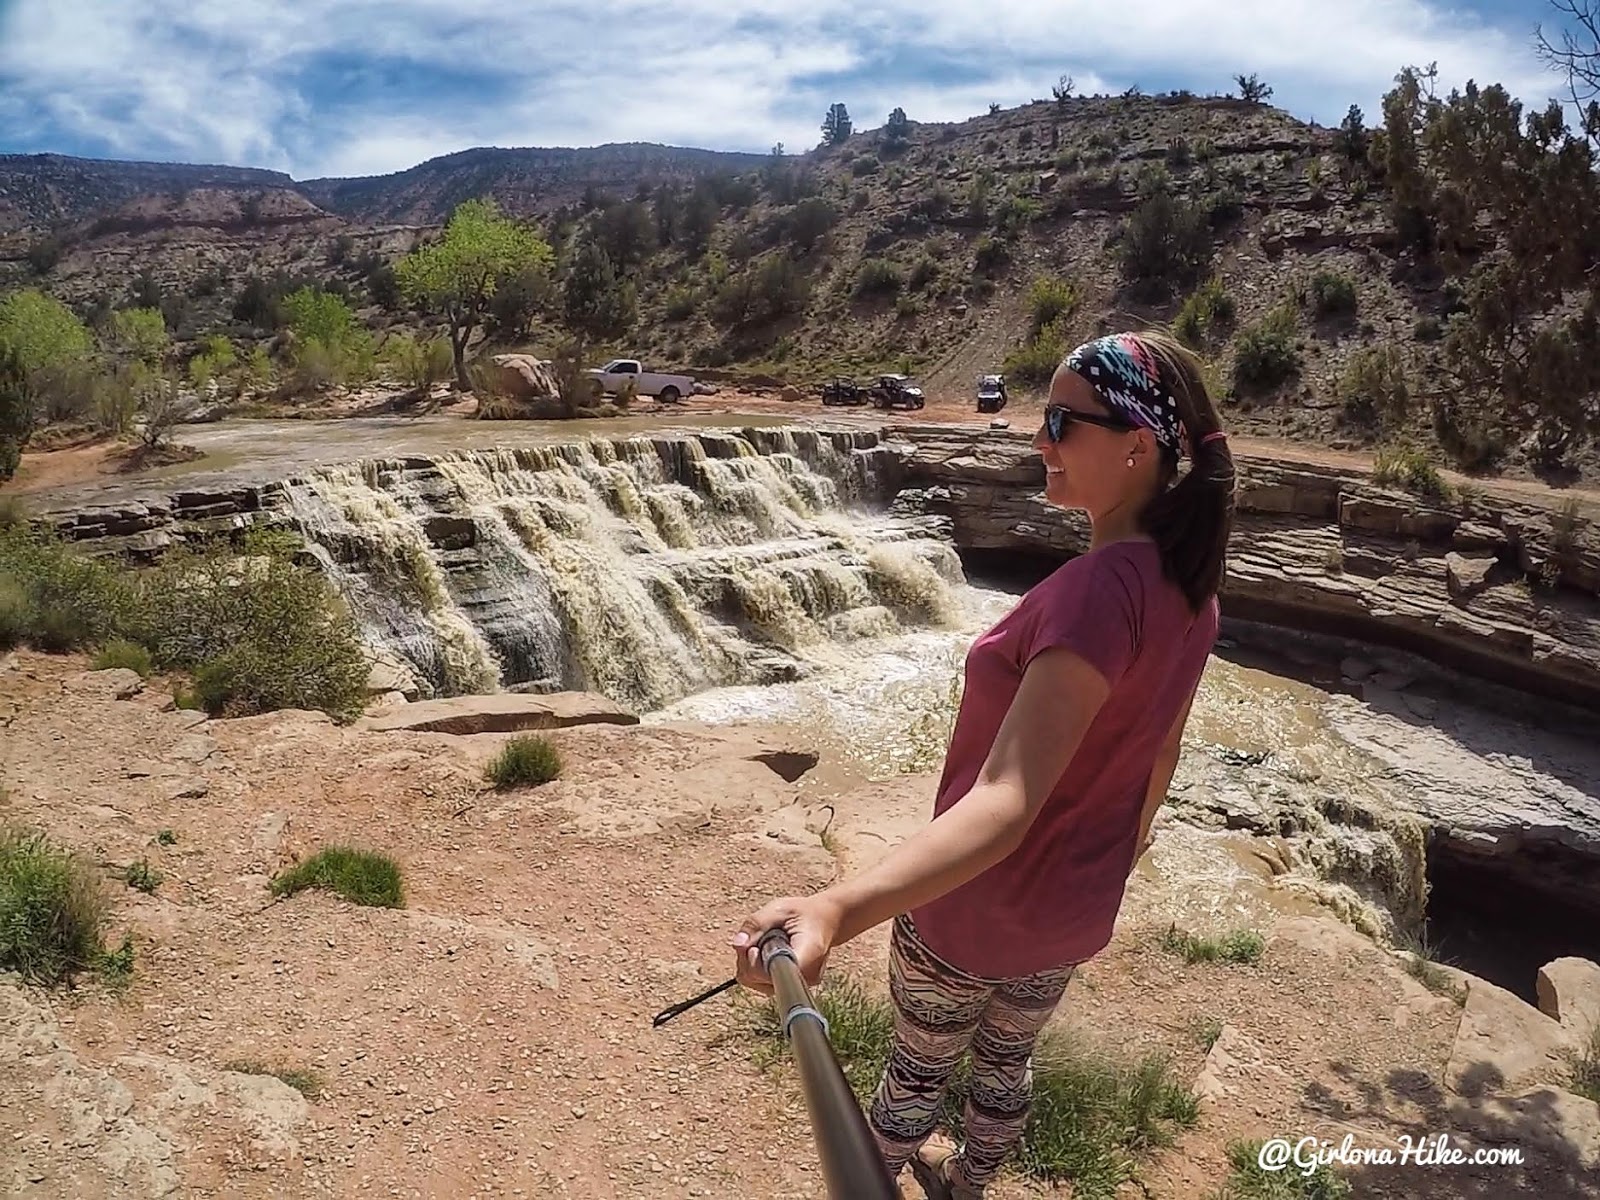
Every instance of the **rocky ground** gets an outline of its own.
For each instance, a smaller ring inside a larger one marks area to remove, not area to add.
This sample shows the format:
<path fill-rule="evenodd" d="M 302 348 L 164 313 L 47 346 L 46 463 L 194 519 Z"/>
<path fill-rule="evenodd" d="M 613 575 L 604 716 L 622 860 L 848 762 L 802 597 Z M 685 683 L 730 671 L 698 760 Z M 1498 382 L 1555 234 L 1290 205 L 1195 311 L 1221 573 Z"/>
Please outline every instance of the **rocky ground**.
<path fill-rule="evenodd" d="M 174 709 L 167 694 L 124 673 L 85 673 L 81 661 L 17 653 L 0 670 L 5 818 L 41 826 L 99 863 L 116 895 L 114 925 L 136 936 L 136 979 L 121 997 L 92 986 L 49 994 L 0 980 L 0 1181 L 17 1196 L 822 1196 L 794 1077 L 752 1065 L 744 1007 L 721 999 L 654 1031 L 653 1012 L 723 977 L 726 933 L 751 905 L 776 891 L 812 887 L 871 858 L 925 814 L 932 780 L 913 777 L 827 795 L 793 776 L 812 759 L 779 730 L 593 724 L 554 731 L 568 768 L 558 783 L 503 795 L 486 789 L 480 772 L 505 736 L 337 726 L 304 712 L 216 722 Z M 1165 1048 L 1205 1100 L 1199 1125 L 1143 1168 L 1147 1195 L 1202 1198 L 1221 1184 L 1229 1138 L 1316 1135 L 1381 1146 L 1403 1133 L 1455 1133 L 1457 1143 L 1523 1147 L 1522 1168 L 1400 1168 L 1352 1173 L 1361 1196 L 1589 1196 L 1600 1186 L 1600 1109 L 1559 1089 L 1592 976 L 1563 976 L 1559 1023 L 1497 988 L 1468 978 L 1464 1005 L 1423 988 L 1394 956 L 1275 882 L 1273 855 L 1248 836 L 1167 821 L 1135 877 L 1114 944 L 1075 981 L 1059 1020 L 1121 1050 Z M 273 872 L 323 844 L 348 841 L 393 855 L 405 872 L 405 909 L 361 909 L 313 892 L 272 903 L 265 885 Z M 1157 944 L 1177 911 L 1195 930 L 1251 924 L 1268 935 L 1257 966 L 1185 965 Z M 839 965 L 880 986 L 882 938 L 872 935 L 840 952 Z M 319 1074 L 326 1085 L 315 1100 L 239 1064 Z M 151 896 L 122 887 L 113 872 L 143 857 L 165 877 Z M 997 1196 L 1060 1195 L 1007 1179 Z M 1208 1055 L 1195 1030 L 1222 1029 Z"/>

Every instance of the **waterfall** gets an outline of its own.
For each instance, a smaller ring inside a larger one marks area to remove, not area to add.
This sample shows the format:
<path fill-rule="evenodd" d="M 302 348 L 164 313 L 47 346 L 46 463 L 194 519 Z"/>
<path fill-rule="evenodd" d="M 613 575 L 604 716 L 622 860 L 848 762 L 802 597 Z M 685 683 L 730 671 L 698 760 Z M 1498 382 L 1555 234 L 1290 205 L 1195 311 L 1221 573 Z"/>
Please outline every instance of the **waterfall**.
<path fill-rule="evenodd" d="M 283 511 L 353 608 L 369 641 L 410 664 L 426 692 L 443 695 L 502 690 L 594 689 L 645 712 L 709 687 L 799 679 L 819 649 L 912 627 L 951 623 L 960 613 L 950 588 L 964 582 L 958 558 L 928 522 L 887 515 L 898 458 L 873 430 L 750 429 L 466 451 L 318 469 L 285 483 Z"/>

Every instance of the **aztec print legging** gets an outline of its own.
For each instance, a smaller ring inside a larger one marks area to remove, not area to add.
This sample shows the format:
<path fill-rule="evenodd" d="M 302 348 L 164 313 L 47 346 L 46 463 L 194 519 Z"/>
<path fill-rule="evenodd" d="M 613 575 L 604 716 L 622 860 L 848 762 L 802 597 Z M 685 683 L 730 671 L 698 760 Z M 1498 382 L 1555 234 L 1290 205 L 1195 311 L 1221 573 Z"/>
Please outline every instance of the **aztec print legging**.
<path fill-rule="evenodd" d="M 971 1091 L 964 1115 L 965 1146 L 950 1163 L 951 1181 L 979 1191 L 993 1179 L 1007 1155 L 1017 1146 L 1025 1128 L 1032 1090 L 1031 1054 L 1038 1034 L 1056 1008 L 1075 969 L 1070 965 L 1020 979 L 986 980 L 962 973 L 939 959 L 921 942 L 908 915 L 896 918 L 891 939 L 891 994 L 896 1013 L 893 1050 L 870 1108 L 870 1125 L 890 1173 L 895 1176 L 933 1131 L 948 1081 L 964 1052 L 972 1053 Z"/>

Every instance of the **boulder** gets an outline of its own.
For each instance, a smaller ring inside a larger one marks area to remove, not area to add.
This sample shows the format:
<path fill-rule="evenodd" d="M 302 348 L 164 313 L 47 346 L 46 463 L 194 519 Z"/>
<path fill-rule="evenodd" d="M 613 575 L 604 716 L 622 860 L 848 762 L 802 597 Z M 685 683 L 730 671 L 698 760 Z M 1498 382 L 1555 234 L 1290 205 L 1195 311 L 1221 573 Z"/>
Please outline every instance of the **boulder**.
<path fill-rule="evenodd" d="M 144 681 L 136 672 L 125 668 L 113 668 L 102 670 L 85 672 L 76 678 L 76 690 L 89 694 L 119 700 L 129 700 L 144 690 Z"/>
<path fill-rule="evenodd" d="M 792 385 L 785 385 L 780 392 L 780 398 L 786 402 L 796 402 L 803 401 L 806 397 L 804 392 L 799 388 Z"/>
<path fill-rule="evenodd" d="M 1487 586 L 1489 575 L 1498 560 L 1491 555 L 1481 555 L 1469 556 L 1453 551 L 1445 556 L 1447 584 L 1450 595 L 1456 597 L 1473 595 Z"/>
<path fill-rule="evenodd" d="M 1537 978 L 1537 993 L 1539 1010 L 1583 1038 L 1600 1026 L 1600 967 L 1588 960 L 1574 957 L 1565 957 L 1553 961 L 1540 969 Z"/>
<path fill-rule="evenodd" d="M 366 653 L 370 668 L 365 689 L 370 696 L 382 696 L 396 692 L 405 700 L 414 700 L 419 696 L 420 686 L 412 669 L 397 656 L 383 650 L 370 650 Z"/>
<path fill-rule="evenodd" d="M 490 361 L 494 370 L 494 379 L 500 390 L 509 396 L 519 399 L 547 399 L 559 396 L 559 387 L 551 363 L 531 355 L 510 353 L 493 356 Z"/>
<path fill-rule="evenodd" d="M 364 728 L 379 731 L 405 730 L 463 735 L 556 729 L 589 724 L 638 725 L 639 717 L 602 695 L 583 692 L 562 692 L 540 695 L 503 693 L 443 698 L 408 704 L 399 710 L 365 718 L 361 723 Z"/>
<path fill-rule="evenodd" d="M 1564 1081 L 1576 1037 L 1570 1030 L 1508 991 L 1479 978 L 1468 976 L 1466 1001 L 1446 1070 L 1446 1083 L 1459 1094 L 1468 1097 L 1519 1092 L 1531 1087 Z"/>

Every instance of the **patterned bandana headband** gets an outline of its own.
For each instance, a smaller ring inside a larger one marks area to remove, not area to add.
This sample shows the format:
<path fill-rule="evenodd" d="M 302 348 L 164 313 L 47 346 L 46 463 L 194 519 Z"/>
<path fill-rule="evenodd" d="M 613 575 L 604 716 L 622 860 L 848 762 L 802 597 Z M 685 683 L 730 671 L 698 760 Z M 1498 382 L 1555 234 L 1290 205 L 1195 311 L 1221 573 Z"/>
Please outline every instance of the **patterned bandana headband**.
<path fill-rule="evenodd" d="M 1101 400 L 1119 416 L 1152 432 L 1159 444 L 1177 457 L 1183 453 L 1186 440 L 1175 399 L 1162 380 L 1158 362 L 1147 346 L 1133 334 L 1120 333 L 1102 337 L 1079 346 L 1067 357 L 1065 365 L 1088 382 Z M 1207 435 L 1202 441 L 1214 440 L 1217 435 Z"/>

